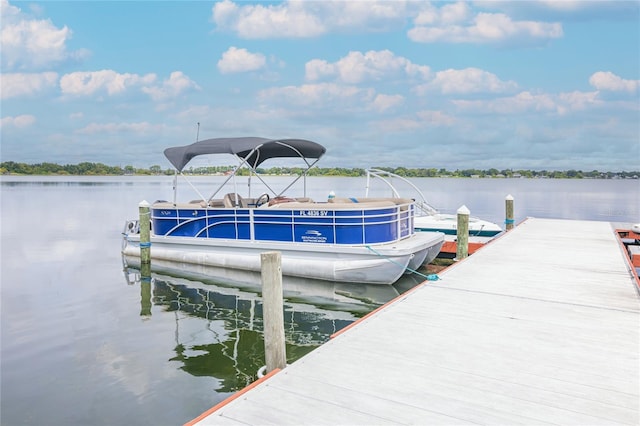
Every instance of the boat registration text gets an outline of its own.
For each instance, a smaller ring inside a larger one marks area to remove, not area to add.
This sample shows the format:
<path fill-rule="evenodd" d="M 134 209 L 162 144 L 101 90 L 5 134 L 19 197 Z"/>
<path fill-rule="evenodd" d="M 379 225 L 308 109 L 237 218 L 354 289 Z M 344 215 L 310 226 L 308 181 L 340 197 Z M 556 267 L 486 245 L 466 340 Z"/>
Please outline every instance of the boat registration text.
<path fill-rule="evenodd" d="M 299 211 L 299 215 L 302 216 L 314 216 L 321 217 L 328 216 L 328 210 L 301 210 L 303 211 Z"/>

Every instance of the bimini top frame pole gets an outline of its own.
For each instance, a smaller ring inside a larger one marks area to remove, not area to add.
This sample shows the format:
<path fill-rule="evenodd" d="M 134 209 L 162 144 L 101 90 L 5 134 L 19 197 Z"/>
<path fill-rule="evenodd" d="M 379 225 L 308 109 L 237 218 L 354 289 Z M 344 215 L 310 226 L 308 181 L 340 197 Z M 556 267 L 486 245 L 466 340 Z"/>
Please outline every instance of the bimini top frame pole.
<path fill-rule="evenodd" d="M 243 158 L 236 156 L 240 161 L 240 165 L 238 169 L 244 165 L 250 170 L 248 186 L 249 184 L 249 196 L 251 196 L 250 192 L 251 178 L 253 176 L 257 177 L 265 186 L 272 193 L 277 196 L 283 194 L 303 176 L 303 196 L 307 197 L 306 182 L 307 172 L 319 161 L 319 157 L 312 162 L 310 162 L 308 158 L 304 156 L 302 152 L 294 146 L 282 141 L 273 141 L 277 144 L 290 149 L 294 152 L 298 154 L 297 157 L 303 160 L 307 166 L 303 173 L 295 178 L 285 189 L 278 193 L 257 173 L 257 168 L 250 164 Z M 253 150 L 247 157 L 255 155 L 256 163 L 261 163 L 260 154 L 259 149 L 264 145 L 260 145 Z M 216 195 L 214 193 L 211 198 Z M 233 175 L 235 176 L 235 170 Z"/>

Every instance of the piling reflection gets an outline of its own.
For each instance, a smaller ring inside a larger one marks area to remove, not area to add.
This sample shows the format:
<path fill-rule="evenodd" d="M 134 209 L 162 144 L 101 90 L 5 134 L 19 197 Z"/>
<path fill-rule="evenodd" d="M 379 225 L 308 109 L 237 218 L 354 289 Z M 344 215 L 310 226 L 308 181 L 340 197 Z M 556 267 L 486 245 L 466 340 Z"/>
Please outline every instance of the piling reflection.
<path fill-rule="evenodd" d="M 151 298 L 151 280 L 144 280 L 144 279 L 140 281 L 141 293 L 141 307 L 140 316 L 147 317 L 152 316 L 151 309 L 152 305 Z"/>
<path fill-rule="evenodd" d="M 141 309 L 140 316 L 147 317 L 151 316 L 151 309 L 152 305 L 151 298 L 151 270 L 150 265 L 147 261 L 147 263 L 142 263 L 140 267 L 140 276 L 141 298 Z"/>
<path fill-rule="evenodd" d="M 258 369 L 265 364 L 261 294 L 261 278 L 259 273 L 247 272 L 153 260 L 148 281 L 135 257 L 124 260 L 126 283 L 141 286 L 140 315 L 150 320 L 153 309 L 160 315 L 173 313 L 175 320 L 174 356 L 169 360 L 179 363 L 179 368 L 195 376 L 212 376 L 218 380 L 217 392 L 233 392 L 243 388 L 256 379 Z M 283 277 L 287 363 L 292 363 L 328 340 L 330 336 L 400 294 L 397 287 L 403 291 L 421 282 L 409 277 L 397 286 L 336 283 L 288 277 Z"/>

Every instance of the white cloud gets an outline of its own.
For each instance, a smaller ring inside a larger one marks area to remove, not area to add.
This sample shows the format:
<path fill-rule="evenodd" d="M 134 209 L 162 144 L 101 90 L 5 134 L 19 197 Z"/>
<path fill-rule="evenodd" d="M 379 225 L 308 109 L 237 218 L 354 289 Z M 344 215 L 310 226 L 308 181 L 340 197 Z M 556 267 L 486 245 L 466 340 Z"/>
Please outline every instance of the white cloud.
<path fill-rule="evenodd" d="M 288 1 L 275 5 L 239 5 L 229 0 L 225 0 L 214 5 L 212 19 L 218 28 L 236 32 L 239 37 L 250 39 L 263 38 L 301 38 L 316 37 L 331 32 L 341 31 L 348 32 L 359 30 L 373 32 L 404 25 L 408 11 L 409 3 L 402 1 L 347 1 L 341 0 L 309 1 Z"/>
<path fill-rule="evenodd" d="M 8 0 L 0 0 L 0 17 L 2 25 L 3 26 L 20 21 L 21 9 L 15 6 L 9 4 Z"/>
<path fill-rule="evenodd" d="M 140 122 L 138 123 L 106 123 L 102 124 L 98 123 L 92 123 L 80 129 L 76 130 L 76 134 L 92 134 L 115 133 L 142 133 L 140 134 L 148 133 L 155 130 L 160 130 L 164 127 L 161 125 L 156 125 L 146 122 Z"/>
<path fill-rule="evenodd" d="M 458 2 L 454 4 L 445 4 L 441 7 L 439 15 L 439 21 L 444 24 L 451 24 L 464 21 L 469 18 L 472 14 L 469 4 L 464 2 Z"/>
<path fill-rule="evenodd" d="M 455 100 L 451 102 L 460 109 L 482 113 L 514 114 L 521 113 L 528 111 L 553 111 L 556 105 L 551 96 L 546 94 L 539 95 L 535 95 L 527 91 L 525 91 L 510 97 L 505 97 L 489 100 Z"/>
<path fill-rule="evenodd" d="M 422 121 L 431 125 L 440 126 L 451 126 L 456 122 L 455 118 L 441 111 L 424 110 L 416 113 L 416 114 Z"/>
<path fill-rule="evenodd" d="M 555 113 L 561 115 L 573 111 L 583 110 L 589 107 L 599 106 L 602 102 L 597 99 L 597 92 L 579 92 L 561 93 L 557 95 L 543 94 L 533 94 L 527 90 L 510 97 L 505 97 L 488 100 L 456 100 L 451 102 L 462 110 L 472 111 L 483 114 L 490 113 L 494 113 L 506 115 L 512 115 L 530 112 L 534 112 L 538 113 L 542 112 Z"/>
<path fill-rule="evenodd" d="M 413 64 L 410 60 L 399 56 L 388 50 L 369 51 L 365 53 L 353 51 L 333 64 L 317 59 L 308 62 L 305 66 L 305 78 L 309 81 L 315 81 L 327 77 L 336 77 L 341 81 L 351 84 L 359 83 L 368 80 L 379 80 L 397 75 L 402 77 L 409 76 L 424 79 L 430 74 L 430 67 Z"/>
<path fill-rule="evenodd" d="M 212 9 L 212 21 L 220 27 L 232 27 L 235 23 L 239 14 L 239 7 L 233 2 L 229 0 L 225 0 L 220 2 L 215 3 Z"/>
<path fill-rule="evenodd" d="M 383 112 L 397 106 L 402 104 L 404 101 L 404 97 L 400 95 L 388 95 L 380 94 L 375 97 L 373 101 L 372 108 L 379 112 Z"/>
<path fill-rule="evenodd" d="M 150 96 L 154 101 L 158 101 L 173 98 L 190 89 L 199 89 L 199 86 L 180 71 L 175 71 L 171 73 L 170 78 L 163 81 L 161 86 L 155 87 L 143 87 L 142 91 Z"/>
<path fill-rule="evenodd" d="M 14 70 L 18 69 L 23 70 L 38 69 L 70 59 L 83 57 L 89 53 L 85 50 L 80 50 L 73 52 L 68 52 L 66 44 L 72 35 L 72 31 L 66 26 L 61 28 L 57 27 L 49 20 L 30 19 L 23 14 L 19 8 L 9 5 L 8 1 L 2 0 L 0 4 L 0 12 L 2 27 L 0 41 L 0 47 L 2 51 L 1 60 L 3 69 Z"/>
<path fill-rule="evenodd" d="M 175 71 L 171 73 L 169 78 L 164 80 L 160 85 L 154 85 L 157 81 L 157 75 L 152 73 L 144 75 L 126 73 L 122 74 L 112 70 L 102 70 L 90 72 L 76 72 L 64 75 L 60 80 L 60 88 L 63 95 L 82 96 L 89 96 L 98 93 L 105 93 L 111 96 L 125 93 L 129 90 L 138 89 L 149 96 L 155 101 L 166 100 L 177 96 L 190 89 L 199 89 L 199 86 L 180 71 Z"/>
<path fill-rule="evenodd" d="M 329 33 L 350 32 L 378 32 L 402 28 L 408 19 L 413 19 L 415 27 L 408 31 L 408 37 L 415 42 L 482 43 L 533 43 L 563 37 L 563 32 L 561 23 L 526 20 L 515 20 L 503 13 L 474 12 L 471 4 L 466 2 L 448 3 L 411 2 L 399 1 L 349 1 L 339 0 L 311 1 L 287 1 L 274 5 L 253 4 L 249 5 L 225 0 L 213 6 L 212 20 L 220 30 L 233 31 L 243 38 L 261 39 L 270 38 L 304 38 L 321 36 Z"/>
<path fill-rule="evenodd" d="M 422 95 L 429 91 L 438 91 L 445 94 L 484 93 L 502 93 L 512 91 L 518 88 L 517 83 L 510 81 L 502 81 L 496 75 L 477 68 L 466 68 L 468 69 L 458 70 L 451 69 L 443 71 L 437 72 L 433 80 L 416 88 L 417 93 Z"/>
<path fill-rule="evenodd" d="M 373 89 L 363 89 L 352 86 L 348 86 L 331 83 L 322 83 L 320 84 L 308 84 L 300 86 L 290 86 L 277 88 L 273 88 L 260 91 L 258 95 L 260 99 L 278 102 L 284 102 L 296 105 L 324 105 L 330 102 L 351 102 L 356 104 L 364 102 L 369 103 L 374 99 L 374 93 Z"/>
<path fill-rule="evenodd" d="M 308 81 L 316 81 L 324 78 L 325 77 L 333 77 L 338 74 L 337 68 L 335 64 L 331 64 L 324 60 L 317 59 L 313 59 L 305 64 L 305 79 Z"/>
<path fill-rule="evenodd" d="M 230 47 L 222 56 L 217 65 L 220 72 L 224 74 L 229 73 L 237 73 L 242 72 L 255 71 L 264 67 L 266 63 L 266 59 L 264 55 L 257 53 L 252 53 L 243 48 L 239 49 L 235 47 Z"/>
<path fill-rule="evenodd" d="M 589 83 L 598 90 L 607 91 L 624 92 L 628 92 L 632 93 L 638 90 L 640 86 L 640 80 L 626 80 L 610 72 L 601 72 L 603 71 L 594 73 L 590 78 Z"/>
<path fill-rule="evenodd" d="M 399 117 L 391 119 L 377 121 L 375 124 L 378 129 L 387 132 L 401 132 L 414 131 L 427 128 L 442 127 L 450 127 L 456 123 L 456 119 L 453 117 L 441 111 L 429 110 L 423 110 L 415 113 L 415 117 Z"/>
<path fill-rule="evenodd" d="M 462 2 L 458 2 L 453 4 L 446 4 L 440 8 L 435 7 L 430 3 L 426 3 L 423 8 L 414 19 L 414 24 L 419 26 L 438 25 L 448 25 L 465 22 L 465 21 L 469 20 L 472 14 L 469 4 Z"/>
<path fill-rule="evenodd" d="M 501 44 L 525 41 L 546 40 L 563 37 L 563 31 L 561 23 L 551 23 L 531 21 L 515 21 L 505 14 L 499 13 L 479 13 L 470 19 L 468 7 L 454 5 L 445 5 L 438 12 L 430 9 L 417 17 L 415 21 L 415 27 L 408 31 L 408 37 L 415 42 L 428 43 L 438 42 L 457 43 L 497 43 Z"/>
<path fill-rule="evenodd" d="M 333 83 L 319 83 L 317 84 L 307 84 L 299 86 L 291 86 L 271 88 L 260 91 L 258 95 L 259 99 L 272 105 L 278 104 L 297 105 L 331 111 L 335 108 L 342 110 L 350 109 L 354 110 L 384 112 L 404 104 L 405 98 L 400 95 L 377 94 L 373 88 L 360 88 L 356 86 Z"/>
<path fill-rule="evenodd" d="M 380 131 L 386 133 L 414 131 L 425 127 L 424 123 L 417 119 L 414 118 L 400 117 L 395 118 L 377 121 L 374 123 L 376 128 Z"/>
<path fill-rule="evenodd" d="M 4 128 L 7 127 L 24 128 L 29 127 L 36 122 L 36 118 L 32 115 L 20 115 L 13 117 L 12 116 L 0 118 L 0 127 Z"/>
<path fill-rule="evenodd" d="M 1 98 L 5 99 L 23 96 L 29 96 L 40 93 L 44 90 L 55 87 L 58 79 L 58 74 L 54 72 L 45 72 L 41 73 L 18 73 L 0 74 Z"/>
<path fill-rule="evenodd" d="M 76 72 L 64 75 L 60 80 L 60 86 L 62 93 L 66 95 L 85 96 L 104 91 L 109 95 L 119 94 L 132 87 L 152 84 L 156 79 L 156 74 L 148 74 L 143 76 L 128 73 L 122 74 L 116 72 L 112 70 L 100 70 L 102 71 L 84 72 Z"/>
<path fill-rule="evenodd" d="M 575 91 L 573 92 L 559 93 L 557 96 L 558 113 L 564 113 L 570 111 L 584 110 L 593 106 L 601 105 L 603 103 L 598 98 L 598 92 L 583 92 Z"/>
<path fill-rule="evenodd" d="M 213 6 L 213 20 L 219 28 L 234 30 L 241 38 L 304 37 L 316 36 L 327 32 L 322 23 L 314 16 L 306 11 L 304 4 L 297 2 L 293 2 L 276 5 L 248 5 L 240 7 L 228 0 L 217 3 Z"/>

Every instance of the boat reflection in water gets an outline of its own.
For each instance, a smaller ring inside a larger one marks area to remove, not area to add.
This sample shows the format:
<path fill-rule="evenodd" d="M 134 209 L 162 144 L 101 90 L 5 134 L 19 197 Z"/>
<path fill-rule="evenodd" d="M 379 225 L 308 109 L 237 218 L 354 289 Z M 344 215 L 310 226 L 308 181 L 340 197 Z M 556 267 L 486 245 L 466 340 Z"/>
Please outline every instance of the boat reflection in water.
<path fill-rule="evenodd" d="M 261 291 L 261 277 L 259 273 L 158 260 L 153 261 L 150 270 L 141 274 L 139 257 L 123 257 L 125 275 L 128 285 L 141 285 L 141 315 L 151 318 L 155 307 L 165 313 L 172 312 L 175 317 L 175 356 L 169 360 L 181 363 L 179 368 L 195 376 L 214 376 L 218 382 L 217 392 L 234 392 L 243 388 L 257 379 L 257 371 L 265 364 Z M 393 285 L 341 283 L 283 276 L 285 334 L 287 362 L 292 363 L 328 340 L 331 335 L 422 281 L 409 275 Z"/>

